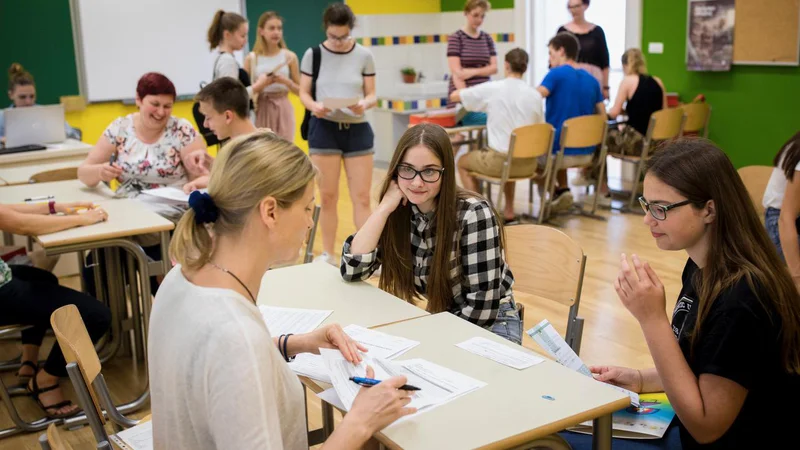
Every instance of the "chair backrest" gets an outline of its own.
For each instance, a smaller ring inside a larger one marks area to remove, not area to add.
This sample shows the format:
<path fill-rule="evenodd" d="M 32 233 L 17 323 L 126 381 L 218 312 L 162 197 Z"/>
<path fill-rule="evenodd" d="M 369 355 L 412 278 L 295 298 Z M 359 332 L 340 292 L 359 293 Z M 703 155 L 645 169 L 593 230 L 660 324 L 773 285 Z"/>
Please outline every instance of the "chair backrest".
<path fill-rule="evenodd" d="M 77 167 L 69 167 L 67 168 L 63 168 L 40 172 L 33 175 L 29 178 L 29 183 L 33 183 L 50 182 L 72 180 L 78 179 Z"/>
<path fill-rule="evenodd" d="M 578 148 L 596 146 L 602 144 L 605 138 L 607 126 L 606 117 L 598 114 L 581 116 L 566 120 L 563 124 L 560 139 L 560 148 Z"/>
<path fill-rule="evenodd" d="M 705 137 L 707 134 L 707 129 L 712 107 L 707 103 L 703 102 L 697 103 L 690 103 L 681 106 L 687 116 L 687 119 L 683 131 L 685 132 L 696 133 L 703 129 Z"/>
<path fill-rule="evenodd" d="M 545 123 L 524 126 L 514 129 L 511 135 L 509 149 L 514 158 L 533 158 L 550 154 L 552 150 L 554 135 L 554 129 L 552 125 Z"/>
<path fill-rule="evenodd" d="M 758 213 L 763 218 L 765 211 L 763 204 L 763 199 L 766 188 L 774 167 L 770 166 L 747 166 L 738 169 L 738 173 L 743 182 Z"/>
<path fill-rule="evenodd" d="M 63 439 L 55 423 L 51 423 L 48 427 L 46 433 L 47 442 L 51 450 L 72 450 L 71 445 Z"/>
<path fill-rule="evenodd" d="M 681 135 L 683 128 L 685 114 L 681 108 L 667 108 L 655 112 L 651 115 L 646 136 L 649 142 L 675 138 Z"/>
<path fill-rule="evenodd" d="M 103 424 L 105 419 L 96 393 L 92 384 L 101 371 L 101 363 L 84 323 L 76 306 L 72 305 L 66 305 L 53 312 L 50 320 L 53 331 L 67 363 L 77 363 L 81 371 L 83 378 L 101 421 Z"/>
<path fill-rule="evenodd" d="M 585 265 L 585 255 L 581 247 L 571 238 L 562 232 L 553 228 L 541 225 L 518 225 L 505 227 L 506 239 L 505 250 L 507 261 L 514 275 L 515 282 L 514 289 L 549 299 L 571 307 L 579 298 Z"/>

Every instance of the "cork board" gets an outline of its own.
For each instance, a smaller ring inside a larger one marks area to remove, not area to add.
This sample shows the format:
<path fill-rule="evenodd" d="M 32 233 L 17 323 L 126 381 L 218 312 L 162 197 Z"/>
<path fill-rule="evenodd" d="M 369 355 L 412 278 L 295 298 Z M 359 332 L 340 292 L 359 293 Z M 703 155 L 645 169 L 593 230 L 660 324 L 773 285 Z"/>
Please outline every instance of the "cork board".
<path fill-rule="evenodd" d="M 734 51 L 733 60 L 734 64 L 783 65 L 800 65 L 800 0 L 736 0 L 736 9 L 734 35 Z"/>

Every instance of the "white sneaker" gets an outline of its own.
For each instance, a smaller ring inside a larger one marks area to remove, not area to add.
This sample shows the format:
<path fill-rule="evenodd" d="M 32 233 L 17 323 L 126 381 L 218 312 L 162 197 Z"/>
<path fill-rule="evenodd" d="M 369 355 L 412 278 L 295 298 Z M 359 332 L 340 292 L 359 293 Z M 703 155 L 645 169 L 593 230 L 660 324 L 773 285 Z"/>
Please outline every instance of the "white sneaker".
<path fill-rule="evenodd" d="M 551 213 L 555 213 L 567 211 L 571 209 L 574 203 L 574 199 L 571 192 L 567 191 L 554 198 L 551 203 L 550 210 Z"/>
<path fill-rule="evenodd" d="M 612 198 L 602 193 L 598 198 L 597 205 L 604 208 L 611 208 L 612 204 Z M 594 194 L 590 194 L 585 197 L 584 204 L 587 207 L 591 207 L 594 200 Z"/>
<path fill-rule="evenodd" d="M 587 178 L 586 178 L 582 173 L 577 176 L 571 179 L 570 182 L 571 186 L 582 187 L 589 186 L 594 184 L 594 181 Z"/>
<path fill-rule="evenodd" d="M 315 263 L 326 263 L 334 266 L 332 257 L 329 253 L 325 252 L 320 255 L 315 257 L 313 261 Z"/>

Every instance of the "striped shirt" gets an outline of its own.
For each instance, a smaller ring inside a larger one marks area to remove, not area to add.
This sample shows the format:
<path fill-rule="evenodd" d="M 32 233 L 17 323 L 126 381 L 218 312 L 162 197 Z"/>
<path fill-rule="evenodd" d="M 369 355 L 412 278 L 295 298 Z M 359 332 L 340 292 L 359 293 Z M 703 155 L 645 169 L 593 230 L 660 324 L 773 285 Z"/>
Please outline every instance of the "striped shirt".
<path fill-rule="evenodd" d="M 462 30 L 459 30 L 448 37 L 447 57 L 455 56 L 460 58 L 460 63 L 462 68 L 481 68 L 489 65 L 491 57 L 497 55 L 495 45 L 490 35 L 481 30 L 477 38 L 472 37 Z M 470 87 L 490 80 L 489 76 L 478 76 L 465 80 L 466 86 Z M 448 97 L 456 89 L 451 76 L 448 91 Z"/>

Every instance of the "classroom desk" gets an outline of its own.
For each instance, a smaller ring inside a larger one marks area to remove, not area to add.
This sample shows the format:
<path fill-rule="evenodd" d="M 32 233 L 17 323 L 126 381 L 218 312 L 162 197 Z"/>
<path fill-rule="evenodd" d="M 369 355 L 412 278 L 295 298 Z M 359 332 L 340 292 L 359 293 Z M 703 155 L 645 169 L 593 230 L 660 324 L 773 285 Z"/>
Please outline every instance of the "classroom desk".
<path fill-rule="evenodd" d="M 13 164 L 13 165 L 0 167 L 0 186 L 7 185 L 12 185 L 27 184 L 32 177 L 37 174 L 43 172 L 61 169 L 72 168 L 76 168 L 80 165 L 82 160 L 55 160 L 53 161 L 26 161 Z"/>
<path fill-rule="evenodd" d="M 367 327 L 373 327 L 429 315 L 429 313 L 415 306 L 364 282 L 347 282 L 342 279 L 338 268 L 326 264 L 310 263 L 267 271 L 263 278 L 257 301 L 259 305 L 313 309 L 334 310 L 323 324 L 338 323 L 344 326 L 355 324 Z"/>
<path fill-rule="evenodd" d="M 0 186 L 0 204 L 10 204 L 23 203 L 26 198 L 53 195 L 56 202 L 66 202 L 85 201 L 98 202 L 110 200 L 114 198 L 114 194 L 112 190 L 102 183 L 93 188 L 88 187 L 78 180 L 61 181 L 7 186 Z"/>
<path fill-rule="evenodd" d="M 23 152 L 0 155 L 0 169 L 17 163 L 35 161 L 72 160 L 82 162 L 93 147 L 93 145 L 80 141 L 72 139 L 68 139 L 60 143 L 46 145 L 47 149 L 43 150 Z"/>
<path fill-rule="evenodd" d="M 485 382 L 486 386 L 407 421 L 389 427 L 375 436 L 387 447 L 419 450 L 474 448 L 509 449 L 521 446 L 587 420 L 595 420 L 594 448 L 611 449 L 611 414 L 629 405 L 630 399 L 624 394 L 549 360 L 521 371 L 500 364 L 458 348 L 454 345 L 478 335 L 523 351 L 528 351 L 449 313 L 445 312 L 385 326 L 378 330 L 418 341 L 422 343 L 403 355 L 402 359 L 422 358 Z M 555 400 L 545 399 L 548 395 Z"/>

